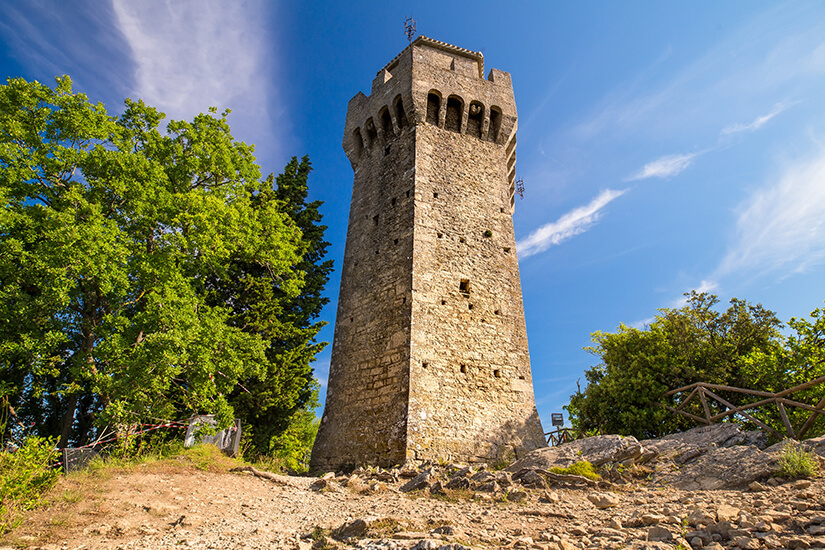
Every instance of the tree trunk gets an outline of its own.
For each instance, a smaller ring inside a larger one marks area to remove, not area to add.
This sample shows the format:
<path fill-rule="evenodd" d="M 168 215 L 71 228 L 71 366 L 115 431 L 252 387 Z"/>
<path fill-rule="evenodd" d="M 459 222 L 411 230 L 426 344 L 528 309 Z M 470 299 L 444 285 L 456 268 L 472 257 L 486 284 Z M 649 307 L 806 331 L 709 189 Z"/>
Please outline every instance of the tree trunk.
<path fill-rule="evenodd" d="M 65 448 L 68 444 L 72 431 L 72 427 L 74 423 L 74 418 L 78 401 L 78 394 L 73 394 L 69 399 L 66 410 L 61 420 L 61 432 L 60 439 L 58 443 L 58 448 Z"/>

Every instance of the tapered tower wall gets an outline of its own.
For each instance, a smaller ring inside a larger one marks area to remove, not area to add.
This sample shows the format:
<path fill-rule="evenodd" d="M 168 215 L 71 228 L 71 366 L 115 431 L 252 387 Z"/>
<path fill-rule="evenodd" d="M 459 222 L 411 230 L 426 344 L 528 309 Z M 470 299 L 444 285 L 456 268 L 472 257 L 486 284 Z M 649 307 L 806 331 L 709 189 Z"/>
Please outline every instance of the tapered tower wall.
<path fill-rule="evenodd" d="M 343 143 L 355 174 L 325 409 L 312 457 L 314 468 L 334 468 L 346 464 L 396 464 L 408 459 L 439 459 L 475 462 L 512 458 L 545 444 L 534 401 L 512 220 L 515 185 L 515 136 L 517 116 L 509 74 L 493 69 L 485 80 L 482 55 L 421 36 L 377 74 L 369 97 L 359 93 L 349 103 Z"/>

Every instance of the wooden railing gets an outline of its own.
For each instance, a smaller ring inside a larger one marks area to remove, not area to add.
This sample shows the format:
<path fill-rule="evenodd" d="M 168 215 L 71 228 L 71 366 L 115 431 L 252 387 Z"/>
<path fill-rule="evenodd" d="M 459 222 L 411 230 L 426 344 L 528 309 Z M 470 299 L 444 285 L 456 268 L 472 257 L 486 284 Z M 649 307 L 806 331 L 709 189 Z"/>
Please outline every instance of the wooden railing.
<path fill-rule="evenodd" d="M 671 396 L 689 391 L 689 395 L 676 407 L 659 404 L 672 412 L 702 423 L 709 425 L 729 416 L 740 415 L 763 429 L 772 433 L 779 437 L 788 437 L 801 440 L 820 414 L 825 414 L 825 397 L 822 397 L 816 406 L 788 399 L 791 394 L 825 383 L 824 376 L 776 393 L 699 382 L 666 392 L 663 397 Z M 764 407 L 776 404 L 781 419 L 787 432 L 783 434 L 746 412 L 759 407 Z M 796 407 L 810 411 L 810 415 L 798 431 L 793 429 L 786 410 L 786 406 Z M 736 406 L 715 393 L 720 391 L 738 393 L 763 398 L 752 403 Z M 695 399 L 700 400 L 704 416 L 689 413 L 683 409 Z M 725 410 L 716 414 L 711 414 L 709 399 L 721 404 Z"/>
<path fill-rule="evenodd" d="M 547 439 L 548 446 L 555 446 L 575 440 L 583 438 L 585 436 L 580 432 L 571 428 L 559 428 L 559 429 L 546 433 L 545 436 Z"/>

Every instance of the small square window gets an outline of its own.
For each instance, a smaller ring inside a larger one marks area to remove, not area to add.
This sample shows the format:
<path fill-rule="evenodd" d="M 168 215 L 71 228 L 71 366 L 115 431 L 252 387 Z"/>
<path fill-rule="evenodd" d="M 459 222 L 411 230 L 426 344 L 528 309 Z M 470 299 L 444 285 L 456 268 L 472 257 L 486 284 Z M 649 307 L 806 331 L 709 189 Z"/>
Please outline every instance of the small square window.
<path fill-rule="evenodd" d="M 501 376 L 500 370 L 497 369 L 493 371 L 494 377 L 498 378 L 502 377 Z"/>
<path fill-rule="evenodd" d="M 391 200 L 391 204 L 393 207 L 396 203 L 396 198 L 392 198 Z"/>
<path fill-rule="evenodd" d="M 467 368 L 466 365 L 461 365 L 460 367 L 460 371 L 461 373 L 465 373 L 467 372 Z"/>
<path fill-rule="evenodd" d="M 438 193 L 436 192 L 434 192 L 433 195 L 434 198 L 438 198 Z"/>
<path fill-rule="evenodd" d="M 468 295 L 470 290 L 469 284 L 470 284 L 468 279 L 462 279 L 460 282 L 459 291 L 463 294 Z"/>

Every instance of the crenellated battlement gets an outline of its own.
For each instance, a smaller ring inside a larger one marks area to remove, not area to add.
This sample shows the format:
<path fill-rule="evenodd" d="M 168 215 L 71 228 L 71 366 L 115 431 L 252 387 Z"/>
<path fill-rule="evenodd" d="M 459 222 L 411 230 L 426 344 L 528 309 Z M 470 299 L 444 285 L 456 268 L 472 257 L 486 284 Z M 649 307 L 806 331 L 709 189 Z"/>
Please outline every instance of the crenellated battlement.
<path fill-rule="evenodd" d="M 420 36 L 376 74 L 369 97 L 360 91 L 349 102 L 342 145 L 354 169 L 368 156 L 385 154 L 387 147 L 405 131 L 420 124 L 428 124 L 444 130 L 505 147 L 507 151 L 508 181 L 511 211 L 514 206 L 517 114 L 510 73 L 491 68 L 487 79 L 483 79 L 484 63 L 482 54 L 425 37 Z"/>

